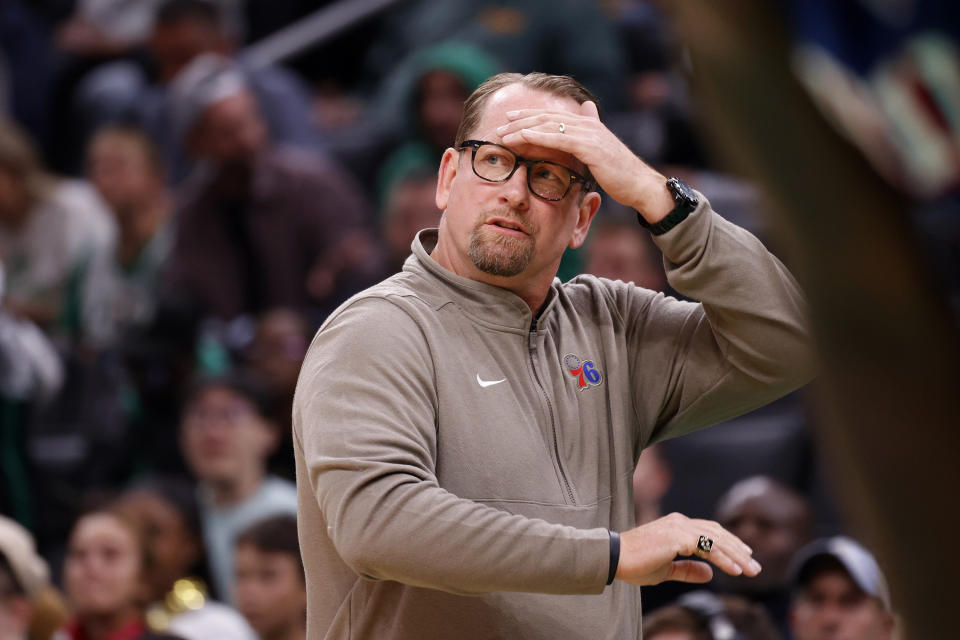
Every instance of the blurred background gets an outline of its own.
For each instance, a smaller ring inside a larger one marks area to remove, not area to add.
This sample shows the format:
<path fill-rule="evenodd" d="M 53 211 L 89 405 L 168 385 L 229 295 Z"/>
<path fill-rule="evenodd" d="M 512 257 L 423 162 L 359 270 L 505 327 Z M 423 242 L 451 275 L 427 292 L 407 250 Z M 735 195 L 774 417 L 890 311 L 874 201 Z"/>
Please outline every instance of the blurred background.
<path fill-rule="evenodd" d="M 433 198 L 439 157 L 454 138 L 464 99 L 488 76 L 504 71 L 570 74 L 598 95 L 603 120 L 630 148 L 666 175 L 677 175 L 702 192 L 720 214 L 753 232 L 790 265 L 790 256 L 772 232 L 764 191 L 713 155 L 701 131 L 712 105 L 693 102 L 689 83 L 698 71 L 658 2 L 639 0 L 0 0 L 0 514 L 29 531 L 53 585 L 67 592 L 58 614 L 74 622 L 96 606 L 85 601 L 83 576 L 65 580 L 88 528 L 129 523 L 146 550 L 170 570 L 154 579 L 150 597 L 118 596 L 112 606 L 152 616 L 149 627 L 167 631 L 175 614 L 194 610 L 184 576 L 204 604 L 239 607 L 236 539 L 266 518 L 296 513 L 289 411 L 300 364 L 316 327 L 346 298 L 402 268 L 415 232 L 440 220 Z M 960 310 L 960 75 L 957 10 L 952 3 L 917 0 L 780 1 L 774 4 L 788 34 L 791 72 L 821 114 L 903 201 L 935 293 L 956 319 Z M 835 499 L 836 473 L 823 462 L 805 389 L 762 409 L 703 432 L 658 445 L 643 453 L 634 481 L 638 523 L 674 511 L 717 519 L 752 544 L 766 570 L 756 581 L 716 580 L 709 588 L 763 608 L 780 637 L 789 638 L 790 559 L 806 542 L 850 531 Z M 561 280 L 587 272 L 679 296 L 666 282 L 660 254 L 631 211 L 606 200 L 586 246 L 563 257 Z M 686 589 L 670 584 L 644 589 L 645 612 L 672 603 Z M 217 637 L 245 637 L 258 614 L 248 615 Z M 242 537 L 252 547 L 283 534 Z"/>

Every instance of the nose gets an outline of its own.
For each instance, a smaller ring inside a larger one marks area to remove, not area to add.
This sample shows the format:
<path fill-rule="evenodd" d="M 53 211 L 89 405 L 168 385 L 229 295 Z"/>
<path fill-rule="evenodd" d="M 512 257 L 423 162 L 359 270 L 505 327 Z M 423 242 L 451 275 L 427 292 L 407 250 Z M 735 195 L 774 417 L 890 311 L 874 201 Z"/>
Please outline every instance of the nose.
<path fill-rule="evenodd" d="M 524 165 L 520 165 L 509 179 L 501 184 L 499 198 L 502 203 L 508 206 L 512 209 L 525 210 L 529 208 L 529 201 L 532 196 L 528 188 L 527 181 L 527 172 L 528 168 Z"/>

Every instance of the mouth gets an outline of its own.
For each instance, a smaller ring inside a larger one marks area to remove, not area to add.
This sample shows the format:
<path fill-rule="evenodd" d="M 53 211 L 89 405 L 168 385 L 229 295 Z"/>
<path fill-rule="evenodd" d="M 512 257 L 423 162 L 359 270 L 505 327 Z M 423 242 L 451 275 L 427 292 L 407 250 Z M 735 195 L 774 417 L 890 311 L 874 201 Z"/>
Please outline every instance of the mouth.
<path fill-rule="evenodd" d="M 508 235 L 521 236 L 528 236 L 529 234 L 525 227 L 521 224 L 515 221 L 508 219 L 496 217 L 488 220 L 485 225 L 494 227 L 500 232 Z"/>

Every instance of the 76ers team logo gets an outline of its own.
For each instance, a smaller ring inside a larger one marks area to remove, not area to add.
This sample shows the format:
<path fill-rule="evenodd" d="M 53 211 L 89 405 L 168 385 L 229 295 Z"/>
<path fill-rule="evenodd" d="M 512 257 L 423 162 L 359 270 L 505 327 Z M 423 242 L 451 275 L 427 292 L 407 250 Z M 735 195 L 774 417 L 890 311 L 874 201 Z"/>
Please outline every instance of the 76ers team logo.
<path fill-rule="evenodd" d="M 569 354 L 563 357 L 564 365 L 570 374 L 577 379 L 579 389 L 583 390 L 591 386 L 595 386 L 601 384 L 602 380 L 602 376 L 595 366 L 592 360 L 581 361 L 579 357 L 573 354 Z"/>

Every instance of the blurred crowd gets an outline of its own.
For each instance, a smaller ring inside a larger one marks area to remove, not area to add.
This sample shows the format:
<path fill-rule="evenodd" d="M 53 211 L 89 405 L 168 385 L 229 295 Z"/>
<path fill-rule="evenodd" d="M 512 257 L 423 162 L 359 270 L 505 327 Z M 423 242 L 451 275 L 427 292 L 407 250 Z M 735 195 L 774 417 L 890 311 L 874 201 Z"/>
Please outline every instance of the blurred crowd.
<path fill-rule="evenodd" d="M 599 95 L 605 121 L 632 149 L 667 175 L 678 175 L 708 196 L 715 210 L 770 243 L 759 193 L 748 183 L 718 171 L 703 148 L 684 78 L 684 56 L 656 4 L 640 0 L 402 1 L 289 58 L 269 62 L 249 49 L 332 2 L 297 0 L 3 0 L 0 11 L 0 515 L 0 638 L 119 640 L 138 638 L 303 638 L 305 593 L 296 533 L 290 410 L 297 375 L 312 334 L 331 310 L 354 293 L 402 268 L 415 233 L 440 221 L 434 195 L 438 157 L 453 140 L 464 99 L 484 78 L 501 71 L 540 71 L 571 74 Z M 847 537 L 817 451 L 801 392 L 703 433 L 656 445 L 642 454 L 634 482 L 638 523 L 670 511 L 717 519 L 752 546 L 765 571 L 756 579 L 718 577 L 704 592 L 667 584 L 644 589 L 645 636 L 654 640 L 833 638 L 822 630 L 860 624 L 857 638 L 890 638 L 894 618 L 884 578 L 869 552 Z M 671 294 L 658 251 L 631 211 L 605 203 L 586 248 L 565 255 L 560 277 L 588 272 Z M 942 241 L 931 254 L 948 284 L 957 280 L 957 219 L 944 216 L 943 199 L 931 201 L 924 218 Z M 801 73 L 814 94 L 840 73 L 826 46 L 805 48 Z M 937 197 L 957 192 L 957 155 L 926 182 Z M 862 134 L 865 152 L 892 174 L 895 156 L 877 152 L 878 137 Z M 873 132 L 881 131 L 882 118 L 871 109 Z M 957 57 L 949 47 L 927 52 Z"/>

